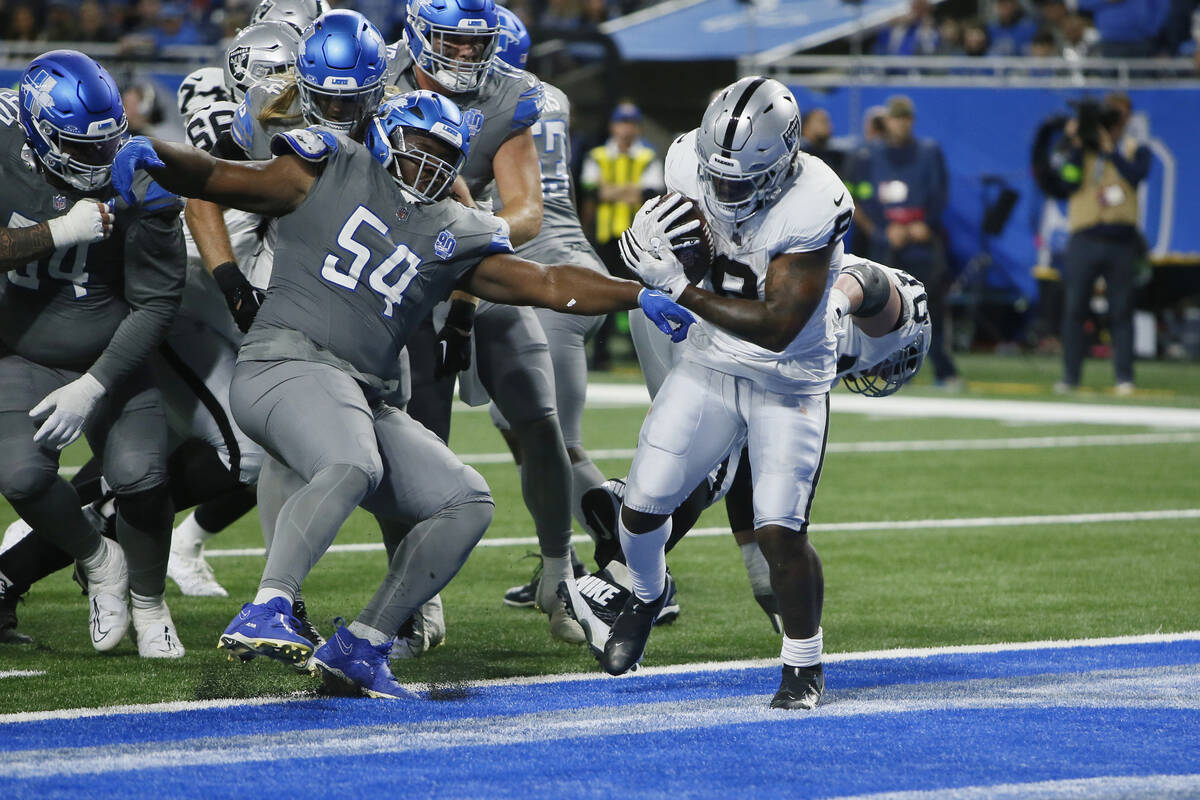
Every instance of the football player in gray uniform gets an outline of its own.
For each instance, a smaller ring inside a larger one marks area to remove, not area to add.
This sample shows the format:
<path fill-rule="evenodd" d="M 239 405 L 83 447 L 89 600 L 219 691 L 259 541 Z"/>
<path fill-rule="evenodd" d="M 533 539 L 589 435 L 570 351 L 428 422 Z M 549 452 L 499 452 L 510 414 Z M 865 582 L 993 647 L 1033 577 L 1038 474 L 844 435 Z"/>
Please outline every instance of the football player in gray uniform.
<path fill-rule="evenodd" d="M 117 646 L 131 622 L 125 594 L 132 594 L 132 617 L 140 655 L 176 659 L 184 654 L 163 596 L 173 510 L 166 475 L 167 433 L 160 394 L 152 383 L 145 363 L 165 335 L 179 304 L 184 278 L 184 256 L 178 199 L 144 177 L 113 204 L 109 168 L 127 126 L 118 88 L 105 70 L 81 52 L 58 50 L 42 55 L 27 66 L 17 92 L 0 91 L 0 170 L 4 178 L 0 195 L 0 259 L 9 270 L 0 277 L 0 489 L 26 523 L 77 561 L 88 584 L 91 640 L 98 651 Z M 118 546 L 105 539 L 82 512 L 78 495 L 58 474 L 58 451 L 85 433 L 116 498 Z"/>
<path fill-rule="evenodd" d="M 242 347 L 231 393 L 235 415 L 245 430 L 300 478 L 303 485 L 279 510 L 260 590 L 222 634 L 221 646 L 241 656 L 267 655 L 293 664 L 308 661 L 313 646 L 296 632 L 291 599 L 356 505 L 411 526 L 378 593 L 350 627 L 342 627 L 312 658 L 318 668 L 378 696 L 404 696 L 386 660 L 397 626 L 450 581 L 491 520 L 492 500 L 480 475 L 458 461 L 435 435 L 379 399 L 396 379 L 398 352 L 415 326 L 456 285 L 499 303 L 528 303 L 586 315 L 641 306 L 667 332 L 682 341 L 692 316 L 660 294 L 577 267 L 545 267 L 513 256 L 504 220 L 459 204 L 447 196 L 469 149 L 469 128 L 457 106 L 433 92 L 414 92 L 387 102 L 362 143 L 319 127 L 275 136 L 275 160 L 242 164 L 217 160 L 197 149 L 135 137 L 123 148 L 114 165 L 114 184 L 124 191 L 137 167 L 183 194 L 279 217 L 279 254 L 267 296 Z"/>
<path fill-rule="evenodd" d="M 410 413 L 445 439 L 449 432 L 451 380 L 436 381 L 430 371 L 446 374 L 470 366 L 459 378 L 463 399 L 477 406 L 494 399 L 521 454 L 522 493 L 537 532 L 545 581 L 536 601 L 549 618 L 551 635 L 566 642 L 583 643 L 583 633 L 553 592 L 558 582 L 574 576 L 570 559 L 572 469 L 558 421 L 553 371 L 547 338 L 532 310 L 484 302 L 472 313 L 473 298 L 455 295 L 435 344 L 432 321 L 409 347 L 414 379 Z M 543 202 L 539 159 L 531 129 L 541 114 L 544 102 L 542 86 L 536 77 L 494 58 L 500 22 L 493 0 L 410 0 L 403 44 L 394 46 L 388 79 L 403 90 L 427 89 L 448 97 L 462 108 L 472 135 L 471 154 L 461 173 L 472 196 L 509 223 L 513 244 L 520 246 L 535 237 L 542 224 Z M 470 358 L 469 340 L 473 326 L 474 359 Z"/>
<path fill-rule="evenodd" d="M 518 255 L 542 263 L 571 263 L 608 273 L 585 236 L 576 209 L 570 170 L 570 102 L 563 91 L 544 81 L 545 103 L 541 116 L 531 129 L 540 163 L 542 180 L 543 214 L 542 227 L 535 238 L 517 248 Z M 604 318 L 567 315 L 546 309 L 534 309 L 548 341 L 553 370 L 558 421 L 572 468 L 571 510 L 577 522 L 594 535 L 590 521 L 585 518 L 580 501 L 584 493 L 603 484 L 604 477 L 582 446 L 581 424 L 587 389 L 587 367 L 586 344 L 602 323 Z M 497 7 L 501 30 L 495 58 L 515 68 L 525 70 L 532 39 L 521 20 L 509 9 Z M 504 594 L 504 603 L 516 607 L 534 607 L 541 573 L 539 564 L 530 583 L 513 587 Z M 523 466 L 520 446 L 495 402 L 490 406 L 493 420 L 504 434 L 519 467 Z M 573 568 L 577 578 L 583 573 L 582 564 L 572 551 Z"/>

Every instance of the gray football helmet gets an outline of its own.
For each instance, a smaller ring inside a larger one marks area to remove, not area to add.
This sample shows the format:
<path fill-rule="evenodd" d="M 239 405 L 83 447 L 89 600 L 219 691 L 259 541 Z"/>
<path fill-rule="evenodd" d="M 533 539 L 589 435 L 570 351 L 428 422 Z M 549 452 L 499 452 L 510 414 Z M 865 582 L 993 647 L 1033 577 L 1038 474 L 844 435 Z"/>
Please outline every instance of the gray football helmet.
<path fill-rule="evenodd" d="M 751 76 L 739 80 L 720 92 L 705 111 L 696 138 L 702 205 L 707 216 L 737 226 L 775 199 L 795 169 L 799 147 L 801 117 L 795 98 L 781 82 L 760 76 Z"/>
<path fill-rule="evenodd" d="M 290 24 L 279 21 L 266 21 L 251 25 L 239 31 L 226 52 L 224 63 L 225 84 L 235 102 L 241 102 L 248 88 L 262 78 L 285 71 L 294 66 L 301 34 Z"/>
<path fill-rule="evenodd" d="M 918 374 L 931 345 L 932 331 L 926 291 L 923 284 L 902 270 L 890 269 L 892 279 L 899 291 L 902 303 L 901 319 L 893 332 L 887 335 L 899 338 L 897 347 L 881 361 L 852 370 L 842 376 L 842 382 L 850 391 L 872 397 L 883 397 L 893 394 Z"/>
<path fill-rule="evenodd" d="M 330 10 L 329 4 L 324 0 L 262 0 L 255 9 L 251 16 L 250 21 L 251 25 L 265 21 L 278 21 L 285 22 L 296 28 L 297 32 L 302 32 L 315 19 Z"/>

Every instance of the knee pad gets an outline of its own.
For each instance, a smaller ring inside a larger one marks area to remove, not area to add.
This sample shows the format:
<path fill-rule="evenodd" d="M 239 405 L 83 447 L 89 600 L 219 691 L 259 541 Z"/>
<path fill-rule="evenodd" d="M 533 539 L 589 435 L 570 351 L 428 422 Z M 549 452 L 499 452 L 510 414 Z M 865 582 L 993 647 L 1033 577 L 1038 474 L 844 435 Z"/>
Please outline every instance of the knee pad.
<path fill-rule="evenodd" d="M 890 295 L 892 284 L 884 270 L 869 262 L 859 262 L 843 267 L 843 273 L 851 276 L 861 285 L 863 293 L 863 300 L 855 315 L 861 317 L 871 317 L 881 312 L 887 305 Z"/>
<path fill-rule="evenodd" d="M 37 498 L 48 490 L 58 475 L 56 466 L 48 459 L 45 464 L 32 462 L 9 465 L 0 473 L 0 491 L 8 500 L 18 502 Z"/>
<path fill-rule="evenodd" d="M 149 489 L 131 493 L 117 493 L 116 506 L 118 514 L 130 525 L 140 531 L 149 532 L 165 530 L 170 531 L 173 522 L 174 510 L 169 487 L 165 482 Z"/>

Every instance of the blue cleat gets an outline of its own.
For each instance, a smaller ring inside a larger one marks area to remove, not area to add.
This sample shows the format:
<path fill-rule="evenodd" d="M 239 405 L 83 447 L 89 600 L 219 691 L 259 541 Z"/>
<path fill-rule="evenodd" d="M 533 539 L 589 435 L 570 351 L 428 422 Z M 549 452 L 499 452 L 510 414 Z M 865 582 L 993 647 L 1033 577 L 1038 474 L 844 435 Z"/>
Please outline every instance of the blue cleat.
<path fill-rule="evenodd" d="M 392 699 L 415 699 L 415 695 L 400 685 L 390 670 L 389 659 L 392 641 L 377 646 L 353 634 L 338 620 L 338 627 L 334 635 L 313 654 L 312 663 L 316 669 L 327 676 L 358 688 L 368 697 Z"/>
<path fill-rule="evenodd" d="M 299 633 L 301 626 L 293 615 L 291 603 L 280 597 L 276 597 L 264 604 L 246 603 L 222 634 L 217 647 L 229 651 L 231 660 L 236 657 L 245 662 L 256 656 L 265 656 L 298 667 L 306 665 L 313 652 L 313 644 Z"/>

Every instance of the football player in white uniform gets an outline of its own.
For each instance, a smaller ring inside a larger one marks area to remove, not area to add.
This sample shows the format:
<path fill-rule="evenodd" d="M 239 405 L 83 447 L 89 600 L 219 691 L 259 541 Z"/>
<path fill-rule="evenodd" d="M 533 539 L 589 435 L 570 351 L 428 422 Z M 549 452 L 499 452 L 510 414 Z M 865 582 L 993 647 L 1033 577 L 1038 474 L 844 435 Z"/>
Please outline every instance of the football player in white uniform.
<path fill-rule="evenodd" d="M 843 258 L 842 239 L 852 220 L 853 202 L 839 179 L 822 161 L 799 150 L 800 114 L 794 98 L 782 83 L 762 77 L 748 77 L 726 87 L 708 107 L 699 128 L 676 140 L 667 154 L 667 187 L 681 196 L 645 205 L 622 240 L 623 257 L 648 285 L 659 288 L 704 318 L 686 341 L 678 364 L 669 373 L 643 426 L 620 515 L 619 532 L 634 591 L 613 626 L 600 661 L 607 673 L 623 674 L 641 660 L 654 618 L 671 593 L 663 550 L 671 532 L 670 514 L 714 467 L 742 442 L 747 443 L 753 473 L 755 533 L 768 561 L 784 627 L 782 683 L 773 707 L 813 708 L 823 692 L 821 611 L 824 581 L 820 561 L 807 536 L 809 511 L 823 461 L 828 428 L 828 392 L 836 374 L 836 337 L 825 310 Z M 717 249 L 703 288 L 691 286 L 670 246 L 672 238 L 696 228 L 699 222 L 678 223 L 692 202 L 700 204 Z"/>

